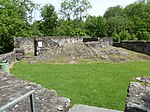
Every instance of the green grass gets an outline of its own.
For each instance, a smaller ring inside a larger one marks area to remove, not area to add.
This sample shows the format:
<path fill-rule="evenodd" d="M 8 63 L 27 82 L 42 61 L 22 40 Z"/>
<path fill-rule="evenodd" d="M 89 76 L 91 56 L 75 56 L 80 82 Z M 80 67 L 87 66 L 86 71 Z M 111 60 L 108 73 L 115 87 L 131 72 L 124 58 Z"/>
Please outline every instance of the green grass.
<path fill-rule="evenodd" d="M 18 77 L 23 78 L 21 79 L 27 80 L 38 83 L 47 88 L 51 90 L 52 89 L 56 90 L 59 95 L 62 96 L 67 97 L 71 99 L 72 104 L 83 104 L 113 109 L 120 110 L 124 110 L 126 97 L 127 95 L 127 89 L 130 81 L 134 81 L 135 77 L 142 76 L 150 76 L 150 62 L 142 61 L 144 62 L 129 62 L 116 64 L 112 63 L 105 63 L 83 64 L 46 64 L 42 63 L 36 64 L 29 64 L 25 62 L 20 62 L 15 64 L 15 66 L 11 69 L 11 73 Z"/>

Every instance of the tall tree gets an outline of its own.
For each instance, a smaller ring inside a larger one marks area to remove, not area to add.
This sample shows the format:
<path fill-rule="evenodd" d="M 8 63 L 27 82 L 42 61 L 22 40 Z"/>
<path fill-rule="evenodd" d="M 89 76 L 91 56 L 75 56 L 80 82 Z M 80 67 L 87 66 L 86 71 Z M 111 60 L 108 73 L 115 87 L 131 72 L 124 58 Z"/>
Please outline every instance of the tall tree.
<path fill-rule="evenodd" d="M 89 1 L 87 0 L 63 0 L 61 4 L 60 14 L 61 14 L 63 18 L 68 20 L 72 19 L 77 20 L 82 20 L 87 17 L 88 13 L 88 9 L 90 9 L 92 7 Z"/>
<path fill-rule="evenodd" d="M 85 22 L 85 29 L 88 31 L 86 33 L 91 36 L 94 37 L 103 37 L 107 36 L 107 26 L 106 19 L 100 16 L 96 17 L 97 16 L 89 16 Z"/>
<path fill-rule="evenodd" d="M 150 18 L 149 20 L 150 16 L 150 1 L 148 0 L 139 0 L 133 4 L 131 4 L 125 7 L 124 12 L 126 13 L 127 17 L 131 19 L 133 22 L 135 27 L 134 29 L 134 33 L 137 37 L 139 40 L 148 39 L 147 36 L 148 34 L 149 36 L 150 29 L 149 31 L 150 27 Z"/>
<path fill-rule="evenodd" d="M 129 18 L 121 16 L 115 16 L 117 17 L 112 17 L 107 20 L 108 28 L 108 36 L 110 36 L 115 32 L 118 34 L 122 31 L 128 30 L 131 34 L 133 32 L 134 24 Z"/>
<path fill-rule="evenodd" d="M 74 25 L 74 21 L 72 20 L 68 20 L 60 19 L 56 28 L 55 33 L 54 35 L 61 36 L 65 36 L 63 35 L 68 36 L 85 36 L 86 35 L 85 32 L 84 26 L 84 22 L 80 22 L 80 28 L 75 28 Z"/>
<path fill-rule="evenodd" d="M 54 6 L 50 4 L 47 4 L 41 9 L 41 13 L 43 25 L 43 31 L 44 35 L 52 36 L 54 32 L 54 30 L 56 27 L 57 23 L 57 19 L 58 19 L 57 15 L 55 11 L 55 7 Z"/>
<path fill-rule="evenodd" d="M 104 14 L 104 16 L 106 19 L 117 16 L 123 16 L 124 15 L 122 6 L 118 5 L 114 7 L 109 7 Z"/>
<path fill-rule="evenodd" d="M 0 52 L 3 53 L 11 51 L 13 48 L 13 37 L 22 36 L 29 36 L 29 26 L 30 28 L 29 20 L 32 19 L 30 14 L 31 14 L 34 7 L 35 7 L 34 3 L 33 3 L 29 0 L 0 0 L 0 17 L 1 15 L 0 22 L 0 26 L 1 24 L 0 31 L 0 37 L 1 37 L 0 41 L 1 50 Z"/>

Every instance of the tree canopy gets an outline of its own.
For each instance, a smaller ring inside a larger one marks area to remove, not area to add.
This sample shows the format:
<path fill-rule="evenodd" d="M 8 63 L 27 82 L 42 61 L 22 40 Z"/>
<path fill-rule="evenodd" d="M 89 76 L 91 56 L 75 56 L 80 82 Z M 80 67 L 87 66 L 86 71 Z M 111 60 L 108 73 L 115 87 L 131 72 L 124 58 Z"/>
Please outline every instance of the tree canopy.
<path fill-rule="evenodd" d="M 108 26 L 109 26 L 108 31 L 108 36 L 112 36 L 114 37 L 114 41 L 127 40 L 150 40 L 150 5 L 150 1 L 148 0 L 139 0 L 132 4 L 130 4 L 124 8 L 120 7 L 121 6 L 112 7 L 108 8 L 104 15 L 104 16 L 107 20 Z M 129 37 L 126 37 L 127 36 Z"/>
<path fill-rule="evenodd" d="M 82 20 L 87 17 L 88 13 L 88 11 L 87 13 L 88 9 L 92 8 L 92 7 L 89 1 L 87 0 L 63 0 L 61 4 L 60 14 L 61 14 L 63 18 L 68 20 L 72 19 L 77 20 Z"/>
<path fill-rule="evenodd" d="M 29 0 L 0 0 L 0 27 L 1 25 L 0 30 L 0 53 L 3 53 L 11 51 L 13 48 L 13 37 L 24 36 L 31 36 L 30 27 L 29 21 L 32 19 L 32 15 L 31 17 L 32 12 L 36 5 Z"/>
<path fill-rule="evenodd" d="M 41 10 L 42 21 L 43 33 L 46 37 L 46 35 L 52 36 L 56 27 L 57 23 L 57 17 L 58 19 L 56 12 L 55 11 L 55 7 L 54 6 L 50 4 L 46 4 Z"/>

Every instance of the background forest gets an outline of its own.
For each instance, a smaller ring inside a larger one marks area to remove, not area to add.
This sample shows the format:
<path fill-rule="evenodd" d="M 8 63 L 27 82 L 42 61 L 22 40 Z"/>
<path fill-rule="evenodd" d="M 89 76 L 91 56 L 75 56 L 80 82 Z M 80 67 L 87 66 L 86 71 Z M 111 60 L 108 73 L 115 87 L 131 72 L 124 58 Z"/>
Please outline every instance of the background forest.
<path fill-rule="evenodd" d="M 0 0 L 0 54 L 8 52 L 13 50 L 13 37 L 24 37 L 59 36 L 78 36 L 101 37 L 113 37 L 114 42 L 118 42 L 121 40 L 150 40 L 150 0 L 139 0 L 134 3 L 129 5 L 125 7 L 119 5 L 114 7 L 109 7 L 106 11 L 103 16 L 94 16 L 88 15 L 88 9 L 93 8 L 88 0 L 62 0 L 59 13 L 56 13 L 54 5 L 48 4 L 43 6 L 36 4 L 29 0 Z M 41 20 L 34 21 L 32 16 L 34 10 L 40 10 Z"/>

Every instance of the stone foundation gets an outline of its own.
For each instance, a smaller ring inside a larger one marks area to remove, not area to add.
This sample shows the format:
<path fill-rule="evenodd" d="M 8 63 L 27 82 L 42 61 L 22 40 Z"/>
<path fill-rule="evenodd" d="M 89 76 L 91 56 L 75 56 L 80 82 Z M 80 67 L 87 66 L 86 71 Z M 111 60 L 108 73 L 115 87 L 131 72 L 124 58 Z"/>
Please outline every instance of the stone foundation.
<path fill-rule="evenodd" d="M 137 82 L 131 82 L 128 89 L 128 93 L 127 97 L 126 102 L 125 112 L 150 112 L 150 85 L 148 84 L 141 84 Z"/>
<path fill-rule="evenodd" d="M 0 62 L 5 61 L 3 60 L 8 60 L 8 61 L 10 64 L 16 61 L 16 54 L 15 50 L 9 53 L 3 54 L 0 55 Z"/>
<path fill-rule="evenodd" d="M 69 109 L 70 104 L 70 100 L 67 98 L 58 96 L 55 90 L 48 90 L 43 87 L 40 85 L 22 80 L 11 75 L 5 73 L 0 70 L 0 107 L 5 105 L 10 102 L 15 100 L 16 99 L 29 92 L 32 90 L 35 90 L 34 96 L 35 108 L 36 112 L 67 112 Z M 26 98 L 26 99 L 20 102 L 7 110 L 5 111 L 10 112 L 30 112 L 30 103 L 29 98 Z"/>

